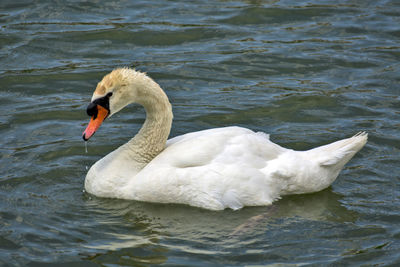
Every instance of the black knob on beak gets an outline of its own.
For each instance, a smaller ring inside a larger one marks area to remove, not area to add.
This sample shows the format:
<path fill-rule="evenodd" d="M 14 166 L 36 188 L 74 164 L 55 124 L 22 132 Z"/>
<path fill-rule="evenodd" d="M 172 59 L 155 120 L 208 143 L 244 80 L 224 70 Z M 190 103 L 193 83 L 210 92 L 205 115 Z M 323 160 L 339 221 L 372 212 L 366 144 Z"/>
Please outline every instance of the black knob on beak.
<path fill-rule="evenodd" d="M 94 119 L 96 119 L 98 111 L 97 106 L 97 104 L 92 102 L 88 105 L 86 112 L 87 112 L 87 113 L 90 117 L 94 117 Z"/>

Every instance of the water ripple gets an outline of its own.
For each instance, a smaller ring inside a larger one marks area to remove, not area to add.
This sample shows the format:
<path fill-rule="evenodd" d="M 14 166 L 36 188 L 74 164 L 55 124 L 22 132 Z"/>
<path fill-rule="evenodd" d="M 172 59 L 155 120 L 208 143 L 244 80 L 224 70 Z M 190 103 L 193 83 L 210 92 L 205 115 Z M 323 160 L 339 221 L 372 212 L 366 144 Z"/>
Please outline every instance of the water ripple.
<path fill-rule="evenodd" d="M 117 1 L 70 1 L 2 1 L 0 11 L 0 175 L 0 234 L 0 265 L 11 266 L 42 265 L 141 265 L 229 266 L 246 265 L 395 265 L 399 260 L 399 158 L 399 63 L 400 57 L 399 4 L 395 1 L 252 1 Z M 239 211 L 212 212 L 179 205 L 154 204 L 97 198 L 82 191 L 87 167 L 129 139 L 143 123 L 145 113 L 139 106 L 132 106 L 110 119 L 88 145 L 87 154 L 80 136 L 88 119 L 84 111 L 95 86 L 102 76 L 117 66 L 131 66 L 147 72 L 165 89 L 174 107 L 172 136 L 211 127 L 238 125 L 269 133 L 274 141 L 290 148 L 302 150 L 350 136 L 361 130 L 369 132 L 369 143 L 346 167 L 331 187 L 319 193 L 286 197 L 267 207 L 246 208 Z"/>

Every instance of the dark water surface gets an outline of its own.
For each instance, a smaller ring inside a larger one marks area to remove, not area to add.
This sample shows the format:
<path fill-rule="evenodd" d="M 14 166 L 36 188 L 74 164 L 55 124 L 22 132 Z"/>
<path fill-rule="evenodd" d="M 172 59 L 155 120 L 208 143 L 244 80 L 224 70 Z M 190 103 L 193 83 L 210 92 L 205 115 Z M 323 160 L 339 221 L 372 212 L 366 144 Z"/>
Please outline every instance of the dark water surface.
<path fill-rule="evenodd" d="M 276 1 L 13 1 L 1 0 L 0 8 L 0 266 L 144 266 L 161 264 L 167 266 L 218 266 L 355 265 L 400 265 L 400 159 L 400 87 L 400 2 L 395 0 L 379 1 Z M 290 148 L 303 150 L 350 136 L 362 130 L 369 132 L 369 143 L 346 167 L 331 187 L 319 193 L 286 197 L 269 207 L 245 208 L 239 211 L 213 212 L 186 206 L 153 204 L 97 198 L 83 192 L 83 183 L 88 166 L 129 139 L 141 127 L 145 114 L 139 106 L 132 106 L 107 121 L 88 145 L 87 155 L 81 135 L 88 120 L 85 110 L 97 82 L 108 72 L 119 66 L 133 66 L 150 74 L 166 91 L 173 105 L 175 117 L 171 136 L 218 126 L 238 125 L 269 133 L 273 141 Z"/>

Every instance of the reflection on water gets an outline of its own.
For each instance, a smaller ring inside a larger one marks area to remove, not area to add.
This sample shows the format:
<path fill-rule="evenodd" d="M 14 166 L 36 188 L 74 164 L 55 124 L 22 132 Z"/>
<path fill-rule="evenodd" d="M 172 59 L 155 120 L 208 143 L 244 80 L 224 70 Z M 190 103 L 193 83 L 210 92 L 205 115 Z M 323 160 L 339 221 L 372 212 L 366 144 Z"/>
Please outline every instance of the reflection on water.
<path fill-rule="evenodd" d="M 184 229 L 179 228 L 179 230 L 185 233 L 190 232 L 187 227 L 192 227 L 203 230 L 208 228 L 212 231 L 218 232 L 223 229 L 229 232 L 229 228 L 236 229 L 236 227 L 247 221 L 250 217 L 266 214 L 266 223 L 271 220 L 275 220 L 281 218 L 300 217 L 307 220 L 339 222 L 350 222 L 357 218 L 357 213 L 347 209 L 341 204 L 341 196 L 328 189 L 319 192 L 311 194 L 287 196 L 276 202 L 272 206 L 260 207 L 249 207 L 240 211 L 226 210 L 222 212 L 209 211 L 176 204 L 160 204 L 132 201 L 104 199 L 91 196 L 88 204 L 89 209 L 103 214 L 106 219 L 100 223 L 109 224 L 115 216 L 119 221 L 122 215 L 125 223 L 131 224 L 133 219 L 135 227 L 141 225 L 148 227 L 152 225 L 161 226 L 167 233 L 173 229 L 177 230 L 175 222 L 179 222 Z"/>
<path fill-rule="evenodd" d="M 399 127 L 399 7 L 398 1 L 187 1 L 87 1 L 82 3 L 59 1 L 15 1 L 1 0 L 0 8 L 0 265 L 11 266 L 80 266 L 143 266 L 159 264 L 175 266 L 303 265 L 395 265 L 399 263 L 400 233 L 398 229 L 400 192 L 398 167 L 400 146 Z M 139 106 L 132 106 L 108 120 L 88 145 L 87 154 L 81 138 L 87 119 L 85 110 L 94 88 L 103 75 L 118 66 L 132 66 L 149 73 L 166 91 L 173 105 L 174 119 L 171 136 L 212 127 L 237 125 L 269 133 L 274 142 L 293 149 L 304 150 L 350 136 L 361 130 L 369 132 L 369 142 L 347 166 L 330 188 L 315 194 L 284 197 L 269 207 L 255 207 L 234 211 L 213 212 L 179 205 L 163 205 L 97 198 L 82 192 L 87 167 L 134 136 L 143 122 L 145 114 Z"/>
<path fill-rule="evenodd" d="M 86 256 L 97 263 L 111 255 L 123 261 L 139 263 L 144 262 L 156 264 L 167 261 L 169 248 L 202 255 L 228 255 L 227 248 L 244 246 L 250 242 L 259 242 L 259 236 L 266 232 L 277 232 L 283 225 L 287 225 L 297 221 L 343 223 L 355 222 L 358 217 L 356 212 L 347 209 L 340 203 L 341 197 L 328 189 L 314 194 L 286 197 L 272 206 L 247 208 L 239 212 L 228 210 L 221 212 L 208 211 L 181 205 L 144 203 L 132 201 L 116 200 L 106 200 L 92 197 L 88 203 L 92 210 L 102 213 L 105 219 L 97 222 L 103 225 L 111 225 L 116 223 L 124 225 L 130 229 L 128 233 L 123 234 L 112 232 L 106 232 L 104 237 L 85 246 L 98 252 Z M 187 244 L 198 243 L 209 243 L 218 244 L 219 250 L 212 251 L 206 246 L 193 247 Z M 143 257 L 143 248 L 151 249 L 154 253 Z"/>

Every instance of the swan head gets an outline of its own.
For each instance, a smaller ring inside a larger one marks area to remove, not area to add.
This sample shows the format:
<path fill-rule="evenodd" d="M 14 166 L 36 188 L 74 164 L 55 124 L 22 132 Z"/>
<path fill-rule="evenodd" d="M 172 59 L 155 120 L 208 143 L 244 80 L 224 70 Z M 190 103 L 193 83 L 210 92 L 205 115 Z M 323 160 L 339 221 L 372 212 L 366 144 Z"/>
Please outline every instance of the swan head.
<path fill-rule="evenodd" d="M 135 83 L 140 75 L 142 79 L 147 75 L 128 68 L 119 68 L 104 76 L 102 80 L 98 83 L 91 99 L 91 103 L 87 106 L 87 114 L 92 118 L 83 134 L 82 138 L 86 141 L 95 133 L 102 123 L 107 117 L 111 116 L 119 111 L 127 105 L 133 102 L 137 102 L 137 92 Z"/>
<path fill-rule="evenodd" d="M 158 84 L 144 73 L 128 68 L 118 68 L 104 76 L 102 80 L 98 83 L 92 97 L 91 102 L 87 108 L 87 113 L 91 118 L 89 124 L 83 134 L 83 139 L 86 141 L 94 134 L 106 118 L 116 113 L 131 103 L 138 103 L 144 106 L 148 112 L 150 110 L 156 105 L 155 102 L 158 99 L 164 99 L 167 106 L 170 105 L 167 97 Z"/>

